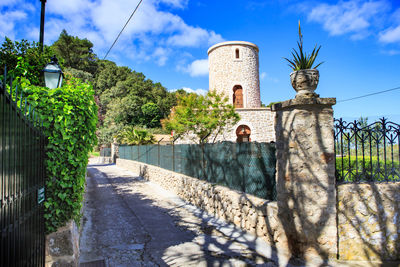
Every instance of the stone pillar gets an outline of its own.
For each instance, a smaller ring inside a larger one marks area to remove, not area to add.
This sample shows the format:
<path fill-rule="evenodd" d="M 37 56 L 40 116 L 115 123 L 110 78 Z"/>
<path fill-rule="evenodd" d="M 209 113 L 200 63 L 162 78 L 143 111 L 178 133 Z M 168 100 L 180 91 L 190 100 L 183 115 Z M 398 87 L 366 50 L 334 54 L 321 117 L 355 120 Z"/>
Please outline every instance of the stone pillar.
<path fill-rule="evenodd" d="M 286 235 L 287 244 L 292 254 L 306 259 L 317 256 L 323 259 L 336 258 L 337 254 L 336 192 L 335 185 L 335 163 L 333 125 L 333 111 L 332 107 L 336 102 L 336 98 L 315 98 L 297 98 L 274 105 L 273 109 L 277 112 L 275 124 L 277 153 L 277 191 L 278 215 Z"/>
<path fill-rule="evenodd" d="M 113 142 L 111 145 L 111 159 L 113 163 L 116 163 L 116 158 L 117 158 L 119 154 L 118 153 L 119 145 L 116 140 L 115 138 Z"/>
<path fill-rule="evenodd" d="M 46 267 L 57 266 L 78 266 L 79 260 L 79 232 L 75 223 L 72 219 L 67 225 L 58 229 L 57 231 L 46 236 L 46 254 L 45 265 Z"/>

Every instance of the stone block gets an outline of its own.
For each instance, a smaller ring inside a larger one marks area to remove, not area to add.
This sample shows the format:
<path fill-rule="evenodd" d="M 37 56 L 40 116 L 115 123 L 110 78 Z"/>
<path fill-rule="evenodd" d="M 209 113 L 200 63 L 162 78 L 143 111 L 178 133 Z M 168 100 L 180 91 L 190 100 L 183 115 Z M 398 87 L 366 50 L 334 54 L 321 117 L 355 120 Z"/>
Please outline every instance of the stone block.
<path fill-rule="evenodd" d="M 253 228 L 257 226 L 258 218 L 257 214 L 255 213 L 252 214 L 252 215 L 248 217 L 248 220 L 251 228 L 252 226 Z"/>
<path fill-rule="evenodd" d="M 338 227 L 339 235 L 339 258 L 345 260 L 396 260 L 400 259 L 400 239 L 399 234 L 400 204 L 398 200 L 400 197 L 400 182 L 383 184 L 345 184 L 338 186 L 338 209 L 339 223 Z"/>
<path fill-rule="evenodd" d="M 46 267 L 55 266 L 78 266 L 79 258 L 79 233 L 76 225 L 74 221 L 69 221 L 66 226 L 62 227 L 55 232 L 50 234 L 46 236 Z"/>

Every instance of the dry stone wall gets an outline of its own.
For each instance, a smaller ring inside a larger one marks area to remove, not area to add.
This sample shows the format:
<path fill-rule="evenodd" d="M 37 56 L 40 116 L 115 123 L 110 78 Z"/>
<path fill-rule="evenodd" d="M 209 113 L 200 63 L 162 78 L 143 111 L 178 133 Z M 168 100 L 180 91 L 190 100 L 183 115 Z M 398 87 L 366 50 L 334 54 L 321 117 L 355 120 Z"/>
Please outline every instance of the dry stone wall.
<path fill-rule="evenodd" d="M 400 182 L 395 183 L 357 184 L 343 184 L 338 186 L 338 221 L 339 243 L 339 258 L 345 260 L 396 260 L 400 259 Z"/>

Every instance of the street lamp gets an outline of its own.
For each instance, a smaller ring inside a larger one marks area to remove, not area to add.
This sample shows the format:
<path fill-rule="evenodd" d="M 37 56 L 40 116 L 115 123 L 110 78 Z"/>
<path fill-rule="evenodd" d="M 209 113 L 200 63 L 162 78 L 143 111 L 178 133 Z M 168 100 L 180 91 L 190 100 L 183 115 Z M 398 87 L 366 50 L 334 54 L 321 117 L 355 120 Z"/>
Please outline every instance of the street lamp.
<path fill-rule="evenodd" d="M 51 62 L 43 69 L 45 82 L 46 87 L 53 89 L 60 87 L 62 83 L 63 77 L 63 73 L 58 63 L 58 60 L 55 55 L 51 58 Z"/>

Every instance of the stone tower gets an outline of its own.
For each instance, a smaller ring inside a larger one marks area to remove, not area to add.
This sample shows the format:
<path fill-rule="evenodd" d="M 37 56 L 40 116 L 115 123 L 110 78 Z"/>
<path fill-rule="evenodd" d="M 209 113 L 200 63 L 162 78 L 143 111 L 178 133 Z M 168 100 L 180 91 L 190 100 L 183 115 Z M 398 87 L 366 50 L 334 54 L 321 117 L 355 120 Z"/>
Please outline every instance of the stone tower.
<path fill-rule="evenodd" d="M 239 41 L 230 41 L 217 44 L 208 49 L 209 65 L 209 90 L 215 90 L 219 93 L 222 93 L 229 97 L 230 103 L 234 104 L 236 108 L 257 108 L 261 107 L 260 96 L 259 67 L 258 48 L 255 44 L 249 42 Z"/>

